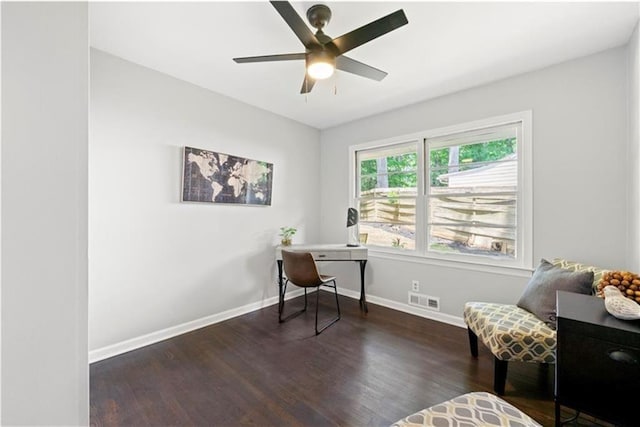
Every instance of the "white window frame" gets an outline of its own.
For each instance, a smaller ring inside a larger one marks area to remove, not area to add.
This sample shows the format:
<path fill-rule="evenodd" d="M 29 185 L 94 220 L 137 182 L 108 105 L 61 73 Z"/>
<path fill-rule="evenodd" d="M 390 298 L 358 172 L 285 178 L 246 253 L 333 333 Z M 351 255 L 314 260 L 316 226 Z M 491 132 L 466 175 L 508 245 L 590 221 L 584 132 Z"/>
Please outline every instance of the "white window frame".
<path fill-rule="evenodd" d="M 368 247 L 372 256 L 435 264 L 452 267 L 503 273 L 507 271 L 518 275 L 527 276 L 533 268 L 533 221 L 532 214 L 533 186 L 532 111 L 528 110 L 430 130 L 426 130 L 411 134 L 349 146 L 350 179 L 350 191 L 349 196 L 352 206 L 357 207 L 357 180 L 358 168 L 356 155 L 358 151 L 383 148 L 390 145 L 415 142 L 418 155 L 416 217 L 416 250 L 411 250 L 372 246 Z M 498 126 L 506 125 L 512 123 L 521 123 L 521 130 L 517 140 L 518 182 L 516 213 L 516 236 L 517 241 L 516 258 L 508 259 L 481 255 L 447 254 L 427 250 L 427 224 L 428 212 L 425 180 L 429 173 L 428 151 L 427 140 Z"/>
<path fill-rule="evenodd" d="M 351 174 L 351 179 L 355 182 L 351 185 L 350 200 L 352 200 L 351 205 L 359 210 L 359 200 L 358 196 L 361 186 L 357 153 L 361 151 L 370 151 L 398 146 L 403 146 L 410 147 L 412 144 L 416 150 L 417 163 L 416 172 L 417 185 L 416 196 L 416 222 L 415 226 L 416 230 L 415 250 L 382 246 L 369 246 L 370 249 L 383 251 L 393 253 L 416 253 L 419 247 L 421 248 L 419 241 L 422 237 L 418 232 L 418 221 L 420 220 L 421 204 L 423 199 L 422 195 L 424 192 L 424 171 L 421 159 L 424 155 L 423 149 L 424 145 L 418 138 L 394 138 L 389 140 L 374 142 L 372 145 L 368 144 L 359 145 L 357 149 L 350 148 L 350 163 L 354 169 Z"/>

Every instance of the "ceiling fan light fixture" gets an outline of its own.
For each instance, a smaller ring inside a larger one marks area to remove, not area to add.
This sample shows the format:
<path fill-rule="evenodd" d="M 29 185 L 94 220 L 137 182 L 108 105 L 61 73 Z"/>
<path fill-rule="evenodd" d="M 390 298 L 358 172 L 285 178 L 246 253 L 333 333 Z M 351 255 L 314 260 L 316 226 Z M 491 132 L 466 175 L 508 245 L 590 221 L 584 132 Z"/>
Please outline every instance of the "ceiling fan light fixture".
<path fill-rule="evenodd" d="M 319 51 L 321 52 L 309 53 L 307 57 L 307 74 L 315 80 L 320 80 L 328 78 L 332 76 L 335 70 L 335 57 L 326 51 Z"/>
<path fill-rule="evenodd" d="M 379 81 L 385 77 L 387 73 L 343 55 L 358 47 L 409 23 L 402 9 L 378 19 L 336 38 L 331 38 L 323 32 L 323 28 L 327 25 L 331 17 L 331 11 L 328 6 L 319 4 L 311 6 L 307 11 L 307 17 L 309 22 L 317 31 L 313 33 L 293 7 L 289 1 L 274 0 L 270 2 L 304 46 L 305 52 L 233 58 L 236 63 L 305 60 L 305 76 L 300 93 L 305 94 L 309 93 L 317 80 L 327 79 L 333 75 L 338 65 L 342 71 Z"/>

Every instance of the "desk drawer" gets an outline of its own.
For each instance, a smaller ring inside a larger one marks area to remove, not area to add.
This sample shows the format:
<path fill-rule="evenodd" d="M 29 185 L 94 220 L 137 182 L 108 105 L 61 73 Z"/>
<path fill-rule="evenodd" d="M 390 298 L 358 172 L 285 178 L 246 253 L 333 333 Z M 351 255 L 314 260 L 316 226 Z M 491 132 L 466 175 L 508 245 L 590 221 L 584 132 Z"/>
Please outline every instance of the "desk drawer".
<path fill-rule="evenodd" d="M 312 254 L 315 260 L 319 261 L 328 260 L 326 261 L 333 260 L 351 260 L 351 253 L 348 251 L 311 251 Z"/>
<path fill-rule="evenodd" d="M 559 401 L 575 408 L 583 408 L 584 412 L 623 425 L 637 425 L 637 407 L 628 401 L 627 397 L 640 395 L 640 349 L 628 346 L 619 342 L 613 342 L 579 334 L 569 328 L 559 329 L 560 338 L 558 350 L 557 397 Z"/>

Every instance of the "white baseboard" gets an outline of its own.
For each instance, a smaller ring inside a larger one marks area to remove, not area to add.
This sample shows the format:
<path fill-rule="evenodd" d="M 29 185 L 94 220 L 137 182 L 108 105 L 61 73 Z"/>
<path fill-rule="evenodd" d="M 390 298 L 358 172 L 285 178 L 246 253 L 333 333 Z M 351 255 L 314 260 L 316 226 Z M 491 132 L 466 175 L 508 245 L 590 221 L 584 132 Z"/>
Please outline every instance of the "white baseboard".
<path fill-rule="evenodd" d="M 198 329 L 267 307 L 278 303 L 278 298 L 274 296 L 260 301 L 188 322 L 104 347 L 89 351 L 89 363 L 93 363 L 177 336 Z M 369 295 L 367 298 L 368 302 L 421 317 L 464 328 L 466 328 L 463 318 L 437 312 L 422 309 L 387 299 Z M 347 289 L 339 289 L 338 294 L 359 300 L 361 293 Z M 303 289 L 287 292 L 286 300 L 303 295 Z"/>
<path fill-rule="evenodd" d="M 407 304 L 378 297 L 371 295 L 366 296 L 367 301 L 379 305 L 399 311 L 448 324 L 466 329 L 466 325 L 464 322 L 463 318 L 425 309 L 418 308 Z M 360 300 L 360 292 L 342 288 L 338 288 L 338 294 Z"/>
<path fill-rule="evenodd" d="M 89 363 L 93 363 L 152 344 L 198 329 L 267 307 L 278 303 L 278 297 L 274 296 L 257 302 L 191 321 L 182 324 L 157 331 L 101 348 L 89 351 Z M 294 298 L 304 293 L 303 289 L 297 289 L 286 293 L 286 299 Z"/>

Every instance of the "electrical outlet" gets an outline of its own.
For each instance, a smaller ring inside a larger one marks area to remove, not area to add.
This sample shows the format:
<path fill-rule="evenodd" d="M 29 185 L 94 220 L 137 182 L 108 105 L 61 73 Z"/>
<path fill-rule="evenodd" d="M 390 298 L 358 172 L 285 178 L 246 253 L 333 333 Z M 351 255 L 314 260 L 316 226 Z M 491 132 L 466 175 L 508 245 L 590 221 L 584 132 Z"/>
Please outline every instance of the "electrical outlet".
<path fill-rule="evenodd" d="M 419 281 L 417 280 L 412 280 L 412 291 L 417 292 L 419 292 Z"/>

